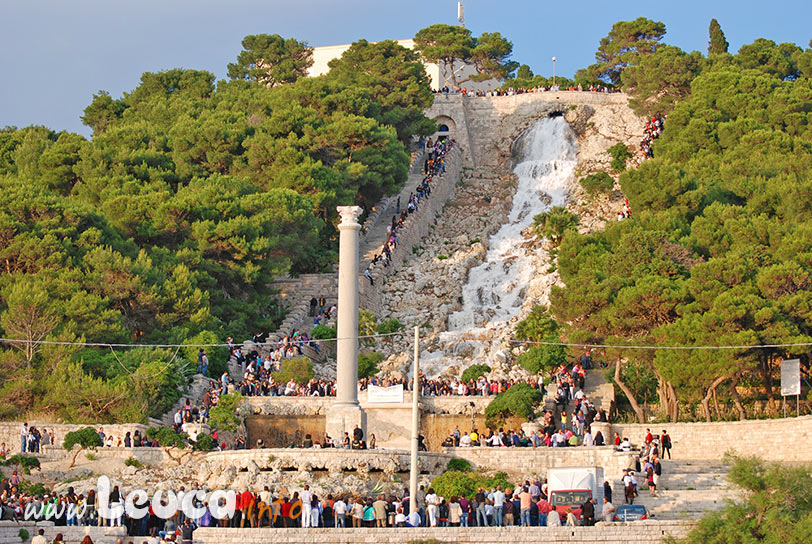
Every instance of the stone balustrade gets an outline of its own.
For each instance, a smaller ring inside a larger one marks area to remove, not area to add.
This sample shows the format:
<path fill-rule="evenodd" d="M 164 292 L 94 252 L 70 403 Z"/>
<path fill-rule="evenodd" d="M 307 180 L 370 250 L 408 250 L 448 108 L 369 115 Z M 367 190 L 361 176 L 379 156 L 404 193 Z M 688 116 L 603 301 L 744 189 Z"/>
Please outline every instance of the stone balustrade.
<path fill-rule="evenodd" d="M 244 400 L 251 412 L 257 415 L 324 415 L 334 401 L 334 397 L 302 397 L 264 396 L 262 397 L 248 397 Z M 471 396 L 425 396 L 420 399 L 421 412 L 437 414 L 471 415 L 472 409 L 475 414 L 482 414 L 493 397 Z M 411 409 L 411 391 L 404 391 L 404 402 L 391 404 L 371 403 L 367 402 L 367 391 L 359 391 L 359 401 L 366 410 L 393 408 Z"/>
<path fill-rule="evenodd" d="M 0 544 L 25 544 L 38 534 L 38 529 L 43 529 L 46 542 L 52 542 L 57 534 L 62 533 L 65 544 L 79 544 L 87 534 L 94 543 L 113 543 L 119 538 L 126 540 L 126 530 L 121 527 L 106 527 L 54 526 L 54 522 L 34 522 L 24 521 L 20 522 L 6 521 L 0 521 Z M 27 531 L 30 537 L 24 541 L 19 534 L 21 530 Z"/>

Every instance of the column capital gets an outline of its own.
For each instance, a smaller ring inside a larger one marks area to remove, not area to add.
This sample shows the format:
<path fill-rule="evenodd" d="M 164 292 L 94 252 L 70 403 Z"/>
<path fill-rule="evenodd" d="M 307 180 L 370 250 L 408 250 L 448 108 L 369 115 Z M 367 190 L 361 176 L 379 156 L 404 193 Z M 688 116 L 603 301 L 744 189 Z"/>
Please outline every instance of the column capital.
<path fill-rule="evenodd" d="M 357 219 L 364 210 L 359 206 L 338 206 L 337 210 L 342 221 L 338 225 L 339 229 L 348 227 L 351 228 L 356 227 L 360 228 L 360 224 Z"/>

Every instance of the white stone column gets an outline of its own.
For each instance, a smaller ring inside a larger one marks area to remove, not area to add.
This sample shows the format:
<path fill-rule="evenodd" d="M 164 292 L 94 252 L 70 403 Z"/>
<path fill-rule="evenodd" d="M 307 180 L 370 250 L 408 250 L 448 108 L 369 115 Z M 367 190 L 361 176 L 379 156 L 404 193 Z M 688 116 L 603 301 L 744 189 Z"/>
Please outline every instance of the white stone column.
<path fill-rule="evenodd" d="M 334 439 L 340 442 L 347 431 L 352 439 L 352 432 L 357 424 L 364 432 L 364 440 L 367 440 L 365 415 L 360 406 L 357 393 L 358 371 L 358 321 L 359 299 L 358 285 L 359 271 L 359 233 L 361 226 L 358 222 L 358 217 L 363 210 L 357 206 L 338 206 L 338 210 L 341 220 L 338 226 L 340 235 L 339 240 L 338 310 L 337 323 L 337 350 L 336 401 L 327 413 L 326 424 L 327 433 Z"/>

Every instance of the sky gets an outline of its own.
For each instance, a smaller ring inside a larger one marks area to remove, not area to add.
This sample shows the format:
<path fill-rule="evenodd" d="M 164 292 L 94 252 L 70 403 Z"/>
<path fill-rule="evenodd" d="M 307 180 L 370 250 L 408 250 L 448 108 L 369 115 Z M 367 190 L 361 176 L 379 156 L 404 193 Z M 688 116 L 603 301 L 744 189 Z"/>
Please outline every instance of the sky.
<path fill-rule="evenodd" d="M 226 78 L 227 64 L 237 58 L 243 36 L 263 33 L 294 37 L 315 46 L 349 43 L 362 38 L 370 41 L 410 38 L 420 29 L 435 23 L 456 24 L 457 0 L 153 0 L 0 0 L 0 126 L 44 125 L 56 130 L 68 130 L 89 135 L 89 129 L 81 124 L 81 113 L 98 90 L 107 90 L 114 98 L 136 87 L 143 71 L 154 72 L 178 67 L 208 70 L 220 78 Z M 605 1 L 465 0 L 465 24 L 475 34 L 498 31 L 514 43 L 513 59 L 529 65 L 536 74 L 552 75 L 552 56 L 556 56 L 556 74 L 571 77 L 578 68 L 591 64 L 600 39 L 606 36 L 614 22 L 643 16 L 666 23 L 667 33 L 664 41 L 690 51 L 706 52 L 709 20 L 717 17 L 734 51 L 760 37 L 807 46 L 812 36 L 812 3 L 808 0 L 757 2 L 753 0 Z"/>

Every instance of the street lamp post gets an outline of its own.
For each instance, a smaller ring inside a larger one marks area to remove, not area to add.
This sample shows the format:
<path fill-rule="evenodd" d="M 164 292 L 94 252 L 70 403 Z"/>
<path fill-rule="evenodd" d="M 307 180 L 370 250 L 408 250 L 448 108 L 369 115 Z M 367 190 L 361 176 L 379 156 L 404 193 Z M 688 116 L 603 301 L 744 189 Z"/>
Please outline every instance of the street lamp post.
<path fill-rule="evenodd" d="M 553 67 L 553 87 L 555 87 L 556 83 L 556 56 L 552 57 Z"/>

